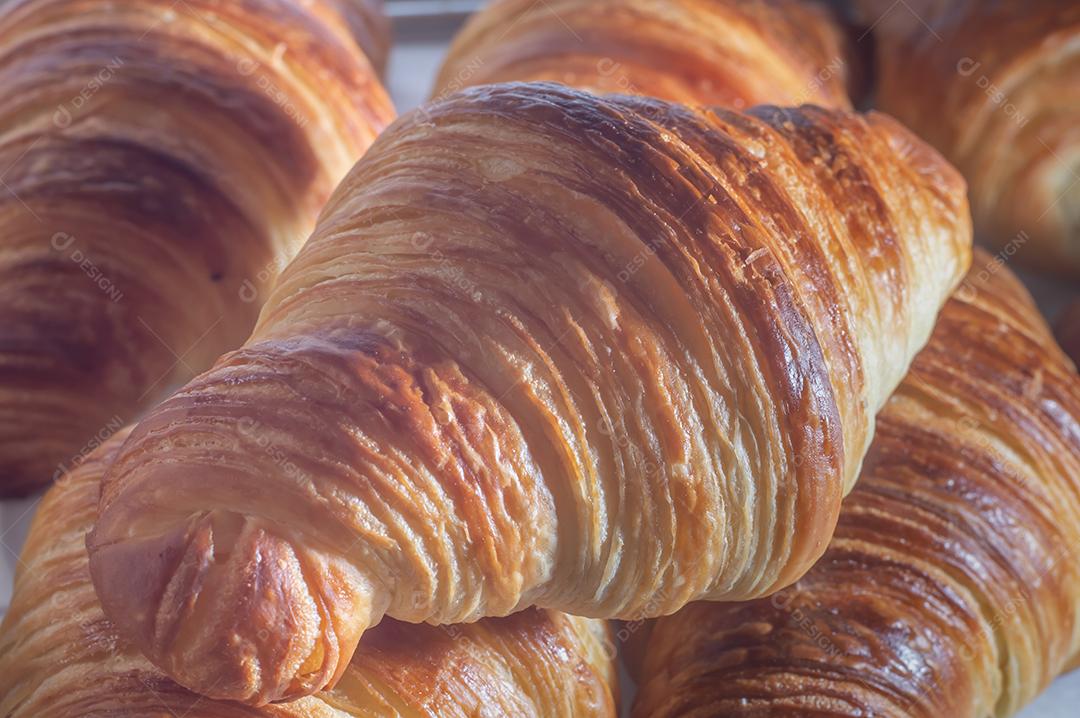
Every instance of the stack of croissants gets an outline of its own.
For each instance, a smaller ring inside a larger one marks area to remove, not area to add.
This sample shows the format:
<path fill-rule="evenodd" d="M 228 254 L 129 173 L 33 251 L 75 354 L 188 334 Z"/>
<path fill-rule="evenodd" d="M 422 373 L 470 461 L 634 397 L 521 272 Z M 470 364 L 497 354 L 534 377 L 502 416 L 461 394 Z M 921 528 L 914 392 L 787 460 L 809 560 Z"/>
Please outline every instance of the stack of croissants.
<path fill-rule="evenodd" d="M 494 0 L 467 21 L 450 48 L 429 103 L 397 119 L 381 80 L 391 29 L 380 0 L 2 0 L 0 21 L 0 493 L 11 498 L 42 490 L 0 633 L 0 718 L 688 717 L 1010 717 L 1080 660 L 1080 376 L 1080 306 L 1064 313 L 1056 337 L 1013 269 L 1080 282 L 1080 2 L 1057 0 Z"/>

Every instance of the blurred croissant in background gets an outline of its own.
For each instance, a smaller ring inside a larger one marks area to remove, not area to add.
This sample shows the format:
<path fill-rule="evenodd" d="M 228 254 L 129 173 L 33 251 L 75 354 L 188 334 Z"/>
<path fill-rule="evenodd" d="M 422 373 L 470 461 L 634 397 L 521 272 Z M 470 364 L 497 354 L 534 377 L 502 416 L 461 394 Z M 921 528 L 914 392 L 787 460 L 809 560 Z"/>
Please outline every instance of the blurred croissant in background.
<path fill-rule="evenodd" d="M 878 105 L 941 151 L 968 179 L 977 236 L 1002 252 L 1042 271 L 1080 279 L 1080 3 L 1063 0 L 906 0 L 858 0 L 864 24 L 872 25 L 878 48 Z"/>
<path fill-rule="evenodd" d="M 823 6 L 799 0 L 545 0 L 494 0 L 470 18 L 454 41 L 436 81 L 435 94 L 441 98 L 466 86 L 511 81 L 553 81 L 593 92 L 643 95 L 676 102 L 744 109 L 759 104 L 796 105 L 810 103 L 828 107 L 849 108 L 848 89 L 861 79 L 842 29 Z"/>
<path fill-rule="evenodd" d="M 273 279 L 301 245 L 333 188 L 394 114 L 359 40 L 381 67 L 387 47 L 385 22 L 375 2 L 350 0 L 11 0 L 0 5 L 0 286 L 0 495 L 24 494 L 49 481 L 92 446 L 246 338 Z"/>

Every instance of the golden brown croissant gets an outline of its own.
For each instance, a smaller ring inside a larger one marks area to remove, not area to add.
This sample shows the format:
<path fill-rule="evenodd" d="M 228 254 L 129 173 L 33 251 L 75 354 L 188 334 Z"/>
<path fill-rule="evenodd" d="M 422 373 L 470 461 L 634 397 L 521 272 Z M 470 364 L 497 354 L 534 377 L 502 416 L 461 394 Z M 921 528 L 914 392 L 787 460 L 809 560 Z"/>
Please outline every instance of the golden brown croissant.
<path fill-rule="evenodd" d="M 263 710 L 201 698 L 168 680 L 117 634 L 103 614 L 89 578 L 84 537 L 95 516 L 102 472 L 122 442 L 115 437 L 62 479 L 43 499 L 22 553 L 13 602 L 0 631 L 0 715 L 9 718 L 61 718 L 170 716 L 193 718 L 287 718 L 401 716 L 475 717 L 536 716 L 595 718 L 614 718 L 612 645 L 603 623 L 532 608 L 507 618 L 488 619 L 466 626 L 413 626 L 389 620 L 365 634 L 359 650 L 333 691 Z"/>
<path fill-rule="evenodd" d="M 1076 129 L 1080 122 L 1080 3 L 1060 0 L 912 0 L 898 5 L 890 0 L 863 0 L 866 23 L 872 23 L 878 36 L 879 104 L 938 149 L 960 169 L 969 182 L 977 235 L 1041 270 L 1080 277 L 1080 133 Z"/>
<path fill-rule="evenodd" d="M 334 186 L 392 116 L 388 98 L 335 8 L 357 0 L 11 0 L 0 7 L 0 360 L 0 494 L 24 493 L 52 479 L 90 446 L 245 339 L 270 282 L 299 247 Z"/>
<path fill-rule="evenodd" d="M 455 40 L 436 82 L 436 96 L 446 95 L 465 86 L 508 81 L 554 81 L 599 93 L 640 94 L 678 102 L 742 109 L 759 104 L 797 105 L 807 103 L 842 108 L 850 107 L 846 86 L 851 74 L 845 37 L 824 8 L 799 0 L 546 0 L 496 0 L 472 17 Z"/>
<path fill-rule="evenodd" d="M 797 579 L 822 553 L 870 439 L 875 415 L 931 332 L 937 310 L 970 262 L 970 226 L 962 180 L 940 157 L 884 115 L 762 107 L 748 114 L 690 109 L 649 99 L 601 98 L 550 83 L 479 87 L 412 114 L 382 135 L 329 201 L 315 234 L 279 280 L 250 341 L 154 410 L 134 431 L 105 478 L 100 519 L 89 538 L 92 574 L 107 616 L 159 666 L 194 691 L 256 703 L 310 693 L 336 681 L 365 629 L 385 615 L 410 622 L 458 623 L 539 606 L 597 618 L 669 613 L 693 599 L 741 599 L 767 594 Z"/>
<path fill-rule="evenodd" d="M 857 487 L 845 501 L 836 533 L 824 558 L 800 582 L 768 599 L 740 604 L 696 604 L 647 626 L 641 653 L 641 687 L 634 714 L 640 716 L 876 716 L 884 718 L 976 718 L 1011 715 L 1043 689 L 1080 648 L 1080 379 L 1053 340 L 1026 291 L 999 263 L 980 253 L 974 270 L 944 310 L 932 339 L 878 419 L 877 432 Z"/>

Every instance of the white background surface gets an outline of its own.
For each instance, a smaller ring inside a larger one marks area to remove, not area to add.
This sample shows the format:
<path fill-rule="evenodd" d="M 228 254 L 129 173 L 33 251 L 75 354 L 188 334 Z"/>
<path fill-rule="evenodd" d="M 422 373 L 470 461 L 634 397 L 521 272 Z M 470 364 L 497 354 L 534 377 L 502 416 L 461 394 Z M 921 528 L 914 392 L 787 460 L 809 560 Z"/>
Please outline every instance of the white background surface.
<path fill-rule="evenodd" d="M 402 38 L 397 42 L 390 62 L 388 84 L 399 112 L 404 112 L 420 103 L 429 95 L 437 68 L 445 52 L 445 38 L 434 35 L 428 39 Z M 0 615 L 6 607 L 11 591 L 13 575 L 18 562 L 18 553 L 21 547 L 38 498 L 13 501 L 0 501 Z M 1080 671 L 1060 679 L 1041 697 L 1020 714 L 1020 718 L 1078 718 L 1080 714 Z M 1051 315 L 1059 309 L 1064 295 L 1061 287 L 1053 284 L 1028 282 L 1042 305 Z M 948 715 L 939 718 L 954 718 Z"/>

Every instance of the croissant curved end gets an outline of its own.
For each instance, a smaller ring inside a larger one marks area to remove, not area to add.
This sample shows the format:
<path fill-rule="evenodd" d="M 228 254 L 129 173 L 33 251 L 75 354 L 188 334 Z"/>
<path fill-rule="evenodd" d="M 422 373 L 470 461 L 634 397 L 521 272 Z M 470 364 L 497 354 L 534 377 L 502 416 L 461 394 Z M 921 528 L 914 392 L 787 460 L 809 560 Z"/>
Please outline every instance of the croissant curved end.
<path fill-rule="evenodd" d="M 180 517 L 139 520 L 126 511 L 112 513 L 87 536 L 91 576 L 107 613 L 119 631 L 180 684 L 211 698 L 233 700 L 255 705 L 295 699 L 333 686 L 344 671 L 364 631 L 379 621 L 386 608 L 366 577 L 353 565 L 291 539 L 269 520 L 228 510 L 214 509 Z M 224 474 L 216 473 L 212 481 L 228 481 Z M 169 527 L 163 531 L 151 529 L 155 525 Z"/>

